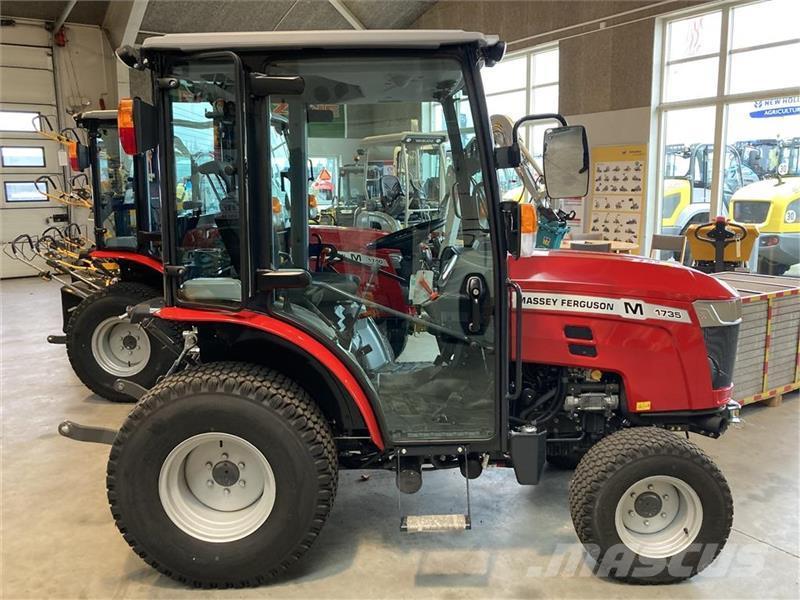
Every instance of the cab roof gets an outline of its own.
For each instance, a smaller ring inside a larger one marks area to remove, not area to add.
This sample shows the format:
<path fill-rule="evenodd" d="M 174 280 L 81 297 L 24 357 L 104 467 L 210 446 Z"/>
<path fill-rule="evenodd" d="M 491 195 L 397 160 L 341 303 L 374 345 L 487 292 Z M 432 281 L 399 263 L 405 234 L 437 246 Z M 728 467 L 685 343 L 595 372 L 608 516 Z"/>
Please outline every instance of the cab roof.
<path fill-rule="evenodd" d="M 388 49 L 435 49 L 449 45 L 477 43 L 481 47 L 493 46 L 499 42 L 499 36 L 459 30 L 319 30 L 313 31 L 249 32 L 218 32 L 169 34 L 146 38 L 141 46 L 143 50 L 190 52 L 208 50 L 237 50 L 323 48 L 352 49 L 363 48 Z"/>

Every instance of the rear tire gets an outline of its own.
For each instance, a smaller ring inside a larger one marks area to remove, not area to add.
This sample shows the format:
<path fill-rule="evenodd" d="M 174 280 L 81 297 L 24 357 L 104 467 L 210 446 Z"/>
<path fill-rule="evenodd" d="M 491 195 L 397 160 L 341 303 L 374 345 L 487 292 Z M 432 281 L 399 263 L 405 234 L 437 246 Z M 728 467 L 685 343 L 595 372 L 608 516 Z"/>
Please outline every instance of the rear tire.
<path fill-rule="evenodd" d="M 135 402 L 134 398 L 121 393 L 114 389 L 113 384 L 117 378 L 128 379 L 148 389 L 168 370 L 178 356 L 139 325 L 131 325 L 128 318 L 119 321 L 118 317 L 126 312 L 127 307 L 161 296 L 161 292 L 143 284 L 128 282 L 119 282 L 92 294 L 80 302 L 70 318 L 66 330 L 66 345 L 68 358 L 74 371 L 84 385 L 103 398 L 117 402 Z M 169 322 L 156 319 L 152 325 L 170 337 L 178 347 L 182 346 L 181 334 L 177 326 Z"/>
<path fill-rule="evenodd" d="M 621 430 L 605 438 L 592 447 L 581 461 L 570 484 L 569 499 L 571 515 L 578 537 L 595 560 L 599 574 L 628 582 L 651 584 L 673 583 L 693 576 L 711 563 L 725 545 L 732 525 L 733 507 L 731 492 L 723 475 L 712 461 L 696 445 L 667 431 L 652 427 Z"/>
<path fill-rule="evenodd" d="M 134 551 L 146 562 L 165 575 L 194 587 L 239 587 L 263 584 L 282 573 L 306 552 L 322 530 L 334 500 L 337 483 L 337 458 L 332 433 L 322 414 L 303 389 L 283 375 L 260 366 L 242 363 L 212 363 L 184 371 L 166 378 L 144 396 L 120 429 L 111 451 L 107 472 L 108 497 L 117 527 Z M 197 452 L 213 451 L 219 437 L 219 458 L 186 455 L 184 465 L 174 463 L 182 447 L 194 440 L 212 440 L 211 446 L 195 445 Z M 254 480 L 262 487 L 235 510 L 215 505 L 236 499 L 237 492 L 250 492 Z M 186 493 L 199 469 L 201 482 L 193 488 L 199 503 Z M 213 541 L 195 531 L 210 527 Z M 258 510 L 268 494 L 268 507 Z M 217 461 L 209 471 L 203 471 L 212 460 Z M 181 504 L 180 493 L 188 501 Z"/>

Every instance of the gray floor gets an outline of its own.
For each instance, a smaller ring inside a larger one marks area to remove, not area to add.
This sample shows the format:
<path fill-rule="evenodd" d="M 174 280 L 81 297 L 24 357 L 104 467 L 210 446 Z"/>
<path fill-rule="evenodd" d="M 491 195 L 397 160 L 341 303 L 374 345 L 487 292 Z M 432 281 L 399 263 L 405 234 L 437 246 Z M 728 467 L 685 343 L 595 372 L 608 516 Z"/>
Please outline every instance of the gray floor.
<path fill-rule="evenodd" d="M 397 499 L 390 474 L 379 473 L 362 482 L 359 473 L 343 473 L 335 507 L 320 539 L 287 579 L 267 589 L 219 591 L 189 591 L 153 571 L 131 552 L 114 526 L 106 502 L 104 482 L 107 447 L 70 441 L 56 435 L 56 424 L 65 418 L 96 425 L 119 427 L 130 407 L 107 403 L 89 393 L 71 372 L 63 347 L 47 345 L 45 335 L 59 332 L 59 286 L 34 280 L 2 282 L 2 506 L 0 578 L 3 598 L 134 598 L 221 597 L 320 598 L 435 597 L 440 598 L 491 597 L 727 598 L 800 597 L 800 507 L 798 503 L 800 406 L 796 394 L 778 408 L 751 407 L 744 412 L 745 424 L 716 441 L 696 437 L 696 441 L 715 458 L 732 485 L 736 506 L 733 534 L 717 562 L 699 577 L 676 586 L 642 588 L 605 581 L 589 575 L 569 519 L 566 496 L 569 474 L 551 471 L 539 487 L 519 487 L 511 471 L 491 469 L 471 485 L 474 530 L 455 534 L 400 534 Z M 435 510 L 460 509 L 446 506 L 449 499 L 463 500 L 464 480 L 452 472 L 428 476 L 420 499 Z"/>

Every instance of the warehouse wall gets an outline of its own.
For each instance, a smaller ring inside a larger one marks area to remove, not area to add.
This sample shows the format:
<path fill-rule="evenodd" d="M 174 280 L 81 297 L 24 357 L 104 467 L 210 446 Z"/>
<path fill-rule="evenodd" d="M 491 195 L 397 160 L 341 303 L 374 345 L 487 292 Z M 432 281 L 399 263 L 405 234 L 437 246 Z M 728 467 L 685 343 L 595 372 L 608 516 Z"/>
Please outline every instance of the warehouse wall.
<path fill-rule="evenodd" d="M 100 28 L 95 26 L 72 24 L 65 25 L 67 42 L 64 47 L 54 46 L 54 57 L 57 80 L 63 109 L 69 112 L 79 112 L 87 110 L 101 109 L 101 99 L 106 108 L 117 108 L 117 85 L 114 53 L 106 36 Z M 64 120 L 65 125 L 71 125 L 68 120 Z"/>

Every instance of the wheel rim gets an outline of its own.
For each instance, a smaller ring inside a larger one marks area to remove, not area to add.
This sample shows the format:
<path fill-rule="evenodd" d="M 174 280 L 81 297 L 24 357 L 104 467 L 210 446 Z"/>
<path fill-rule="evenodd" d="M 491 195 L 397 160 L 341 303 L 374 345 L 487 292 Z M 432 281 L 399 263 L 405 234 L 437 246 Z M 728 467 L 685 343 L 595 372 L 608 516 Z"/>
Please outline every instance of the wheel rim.
<path fill-rule="evenodd" d="M 149 338 L 145 331 L 138 325 L 131 324 L 129 320 L 114 316 L 106 319 L 97 326 L 92 334 L 91 345 L 92 354 L 96 362 L 104 371 L 119 377 L 129 377 L 137 374 L 145 368 L 149 361 L 151 353 L 151 346 Z"/>
<path fill-rule="evenodd" d="M 162 465 L 159 477 L 159 496 L 166 514 L 175 525 L 190 536 L 204 541 L 222 543 L 242 539 L 257 530 L 267 519 L 272 511 L 276 496 L 275 476 L 267 459 L 257 448 L 242 438 L 228 433 L 203 433 L 184 440 L 171 451 Z"/>
<path fill-rule="evenodd" d="M 697 536 L 702 525 L 703 513 L 702 505 L 697 494 L 689 484 L 674 477 L 658 475 L 645 478 L 630 486 L 618 502 L 615 515 L 616 529 L 621 541 L 629 548 L 641 556 L 651 558 L 666 558 L 676 555 L 690 546 Z"/>

